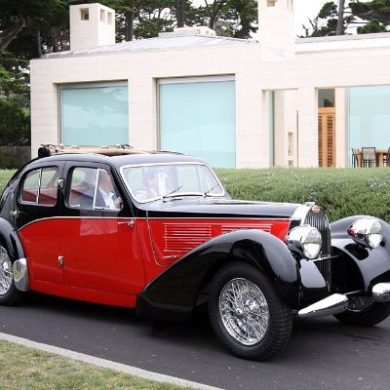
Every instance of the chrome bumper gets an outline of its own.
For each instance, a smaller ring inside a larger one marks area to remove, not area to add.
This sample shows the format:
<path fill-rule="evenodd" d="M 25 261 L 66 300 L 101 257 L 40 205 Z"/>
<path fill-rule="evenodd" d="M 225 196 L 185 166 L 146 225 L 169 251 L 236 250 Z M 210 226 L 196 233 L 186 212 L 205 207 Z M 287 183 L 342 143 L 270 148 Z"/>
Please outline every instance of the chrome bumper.
<path fill-rule="evenodd" d="M 336 293 L 321 300 L 298 311 L 298 316 L 301 317 L 308 318 L 324 316 L 332 315 L 340 313 L 347 309 L 348 299 L 346 295 Z"/>
<path fill-rule="evenodd" d="M 373 286 L 372 291 L 372 295 L 375 302 L 381 302 L 381 303 L 390 301 L 390 283 L 380 283 Z"/>
<path fill-rule="evenodd" d="M 18 290 L 25 292 L 29 290 L 28 268 L 27 261 L 25 258 L 22 258 L 15 261 L 14 260 L 13 267 L 13 274 L 15 286 Z"/>

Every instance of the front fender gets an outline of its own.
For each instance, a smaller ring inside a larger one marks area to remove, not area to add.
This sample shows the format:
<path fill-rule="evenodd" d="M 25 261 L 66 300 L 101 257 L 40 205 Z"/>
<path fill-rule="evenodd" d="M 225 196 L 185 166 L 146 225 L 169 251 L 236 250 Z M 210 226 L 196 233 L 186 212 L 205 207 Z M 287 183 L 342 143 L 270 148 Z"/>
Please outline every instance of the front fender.
<path fill-rule="evenodd" d="M 365 292 L 371 292 L 371 287 L 379 282 L 390 282 L 390 226 L 384 221 L 380 220 L 383 231 L 383 240 L 380 246 L 375 249 L 367 248 L 354 242 L 347 234 L 347 229 L 351 224 L 363 216 L 354 216 L 337 221 L 331 225 L 332 243 L 335 252 L 341 257 L 345 257 L 354 264 L 358 272 L 360 279 L 359 283 L 361 289 Z"/>
<path fill-rule="evenodd" d="M 137 313 L 146 317 L 169 319 L 179 319 L 184 318 L 190 314 L 195 306 L 201 289 L 211 281 L 214 275 L 221 266 L 232 261 L 241 261 L 251 264 L 268 276 L 279 297 L 288 304 L 292 306 L 297 306 L 299 297 L 299 275 L 296 262 L 285 244 L 278 238 L 268 233 L 253 229 L 233 231 L 214 238 L 203 244 L 186 255 L 151 282 L 137 298 Z"/>

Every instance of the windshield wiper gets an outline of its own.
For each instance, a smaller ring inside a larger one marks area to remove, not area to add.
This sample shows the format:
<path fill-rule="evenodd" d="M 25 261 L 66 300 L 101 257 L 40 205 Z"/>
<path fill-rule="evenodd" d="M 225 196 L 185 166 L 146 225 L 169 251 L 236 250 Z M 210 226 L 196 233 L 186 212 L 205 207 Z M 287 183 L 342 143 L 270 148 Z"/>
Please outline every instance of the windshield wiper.
<path fill-rule="evenodd" d="M 163 200 L 167 198 L 171 197 L 171 195 L 180 190 L 183 186 L 184 185 L 180 185 L 180 186 L 171 191 L 170 191 L 161 197 L 162 201 Z"/>
<path fill-rule="evenodd" d="M 175 193 L 178 191 L 184 186 L 182 185 L 169 192 L 160 198 L 163 200 L 170 198 L 180 197 L 195 196 L 204 196 L 204 193 L 200 192 L 187 192 Z"/>
<path fill-rule="evenodd" d="M 214 195 L 209 194 L 220 185 L 217 184 L 215 185 L 208 190 L 203 193 L 203 196 L 206 197 L 211 197 Z"/>

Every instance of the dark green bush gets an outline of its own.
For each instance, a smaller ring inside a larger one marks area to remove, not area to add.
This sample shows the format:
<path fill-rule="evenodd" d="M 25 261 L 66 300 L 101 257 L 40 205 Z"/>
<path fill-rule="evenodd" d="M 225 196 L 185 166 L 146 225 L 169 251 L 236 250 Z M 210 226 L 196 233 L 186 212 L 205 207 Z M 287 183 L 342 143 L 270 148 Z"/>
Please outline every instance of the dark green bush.
<path fill-rule="evenodd" d="M 251 170 L 247 169 L 235 170 L 218 169 L 217 173 L 233 198 L 241 199 L 284 202 L 293 202 L 302 203 L 308 201 L 313 201 L 325 208 L 332 221 L 351 215 L 373 215 L 390 222 L 390 168 L 344 169 L 278 169 Z"/>
<path fill-rule="evenodd" d="M 26 146 L 0 146 L 0 169 L 16 169 L 20 167 L 30 160 L 31 160 L 31 151 L 30 147 Z"/>

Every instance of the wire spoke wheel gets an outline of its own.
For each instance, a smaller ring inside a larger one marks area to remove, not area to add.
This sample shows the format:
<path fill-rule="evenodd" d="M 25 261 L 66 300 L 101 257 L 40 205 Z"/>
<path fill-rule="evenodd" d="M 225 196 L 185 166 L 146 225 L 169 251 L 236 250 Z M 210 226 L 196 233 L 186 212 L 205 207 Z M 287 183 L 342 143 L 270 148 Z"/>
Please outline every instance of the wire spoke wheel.
<path fill-rule="evenodd" d="M 223 325 L 229 334 L 236 340 L 242 344 L 248 346 L 255 345 L 263 339 L 269 325 L 269 308 L 265 296 L 257 285 L 250 281 L 243 278 L 236 278 L 228 282 L 221 291 L 219 298 L 219 311 Z"/>
<path fill-rule="evenodd" d="M 218 339 L 229 351 L 237 356 L 248 359 L 265 360 L 282 351 L 290 337 L 292 326 L 292 316 L 291 309 L 282 302 L 276 293 L 272 284 L 262 272 L 248 264 L 240 262 L 232 262 L 221 268 L 216 274 L 212 280 L 208 304 L 208 311 L 211 325 Z"/>
<path fill-rule="evenodd" d="M 0 247 L 0 296 L 2 296 L 8 293 L 12 286 L 13 281 L 12 264 L 8 254 L 5 248 L 1 246 Z"/>

